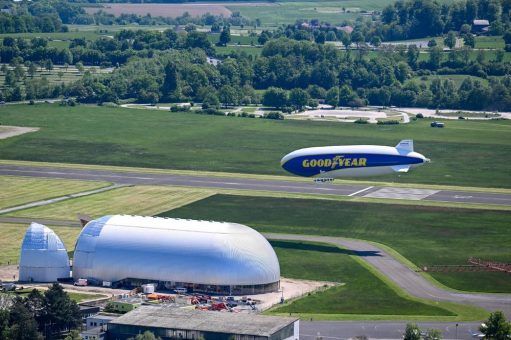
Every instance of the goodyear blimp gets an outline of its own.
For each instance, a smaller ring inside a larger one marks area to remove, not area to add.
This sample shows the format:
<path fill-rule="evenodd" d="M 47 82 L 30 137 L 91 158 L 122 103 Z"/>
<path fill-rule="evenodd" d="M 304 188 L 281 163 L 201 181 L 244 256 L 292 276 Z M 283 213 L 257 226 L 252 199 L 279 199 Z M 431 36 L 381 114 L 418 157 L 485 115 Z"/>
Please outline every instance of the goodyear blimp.
<path fill-rule="evenodd" d="M 358 145 L 336 146 L 315 147 L 300 149 L 292 152 L 283 157 L 281 161 L 281 166 L 287 171 L 296 175 L 313 178 L 318 182 L 330 181 L 336 178 L 374 176 L 395 173 L 405 173 L 414 168 L 430 161 L 429 159 L 413 150 L 413 140 L 403 140 L 394 147 L 373 145 Z"/>

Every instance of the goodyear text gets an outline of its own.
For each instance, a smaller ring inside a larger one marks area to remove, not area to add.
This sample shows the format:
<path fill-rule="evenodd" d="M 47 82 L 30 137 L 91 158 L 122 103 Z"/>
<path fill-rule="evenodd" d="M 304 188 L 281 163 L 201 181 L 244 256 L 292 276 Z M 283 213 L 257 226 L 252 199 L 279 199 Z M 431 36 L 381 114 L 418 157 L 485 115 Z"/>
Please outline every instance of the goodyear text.
<path fill-rule="evenodd" d="M 319 167 L 323 168 L 327 167 L 334 169 L 337 167 L 365 167 L 367 162 L 367 158 L 346 158 L 343 156 L 336 156 L 331 159 L 330 158 L 326 159 L 307 159 L 303 160 L 302 165 L 305 168 L 312 168 Z"/>

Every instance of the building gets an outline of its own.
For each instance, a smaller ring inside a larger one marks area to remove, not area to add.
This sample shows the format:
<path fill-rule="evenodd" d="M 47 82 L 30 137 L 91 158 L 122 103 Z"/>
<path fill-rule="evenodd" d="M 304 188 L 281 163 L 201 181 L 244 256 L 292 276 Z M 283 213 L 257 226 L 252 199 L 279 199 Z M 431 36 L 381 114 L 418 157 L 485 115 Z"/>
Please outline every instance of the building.
<path fill-rule="evenodd" d="M 230 339 L 243 340 L 295 340 L 299 339 L 299 322 L 298 318 L 266 316 L 252 314 L 204 311 L 175 308 L 167 308 L 159 306 L 143 306 L 110 322 L 107 327 L 107 340 L 124 340 L 142 333 L 146 331 L 150 331 L 163 340 L 180 339 L 226 340 Z"/>
<path fill-rule="evenodd" d="M 85 329 L 80 332 L 80 335 L 83 340 L 104 340 L 106 336 L 107 324 L 118 317 L 118 315 L 110 314 L 95 314 L 97 315 L 89 316 L 86 320 L 86 324 Z"/>
<path fill-rule="evenodd" d="M 477 20 L 473 20 L 472 31 L 476 34 L 480 35 L 484 35 L 489 33 L 490 24 L 488 20 L 487 20 L 475 19 Z"/>
<path fill-rule="evenodd" d="M 32 223 L 29 227 L 22 242 L 19 269 L 19 281 L 26 282 L 55 282 L 59 279 L 70 278 L 70 272 L 69 259 L 66 248 L 61 240 L 52 230 L 45 226 L 37 223 Z"/>
<path fill-rule="evenodd" d="M 279 290 L 280 274 L 280 267 L 274 250 L 265 238 L 253 229 L 240 224 L 151 217 L 113 215 L 91 221 L 83 229 L 77 241 L 74 254 L 73 275 L 74 279 L 85 278 L 93 282 L 109 281 L 114 286 L 139 286 L 145 283 L 155 283 L 168 289 L 183 287 L 191 290 L 227 294 L 255 294 Z"/>

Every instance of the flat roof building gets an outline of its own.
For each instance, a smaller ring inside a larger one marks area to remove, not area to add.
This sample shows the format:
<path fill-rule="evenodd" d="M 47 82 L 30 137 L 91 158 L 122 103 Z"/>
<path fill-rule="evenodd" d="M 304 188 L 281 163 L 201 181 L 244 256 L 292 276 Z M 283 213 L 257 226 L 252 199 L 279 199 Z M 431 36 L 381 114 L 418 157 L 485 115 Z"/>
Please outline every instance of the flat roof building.
<path fill-rule="evenodd" d="M 230 295 L 253 294 L 270 292 L 279 290 L 280 269 L 277 257 L 273 249 L 266 239 L 258 232 L 242 224 L 152 217 L 116 215 L 106 216 L 90 222 L 84 227 L 76 243 L 73 266 L 73 275 L 75 279 L 83 278 L 98 282 L 105 281 L 112 282 L 114 286 L 138 286 L 142 284 L 155 282 L 168 289 L 182 287 L 195 291 L 203 291 Z"/>
<path fill-rule="evenodd" d="M 240 340 L 263 340 L 267 339 L 276 340 L 299 340 L 299 318 L 285 317 L 265 316 L 253 314 L 221 312 L 191 310 L 179 308 L 167 308 L 160 306 L 143 306 L 112 321 L 107 326 L 107 340 L 125 340 L 147 331 L 151 332 L 163 340 L 174 339 L 188 339 L 223 340 L 233 339 Z"/>

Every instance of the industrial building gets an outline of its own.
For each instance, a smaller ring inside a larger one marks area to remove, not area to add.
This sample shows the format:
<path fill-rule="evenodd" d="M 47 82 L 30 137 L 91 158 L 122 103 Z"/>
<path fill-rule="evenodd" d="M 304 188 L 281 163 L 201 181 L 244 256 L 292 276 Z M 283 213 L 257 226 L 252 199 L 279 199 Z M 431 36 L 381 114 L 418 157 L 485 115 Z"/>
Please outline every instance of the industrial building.
<path fill-rule="evenodd" d="M 265 316 L 250 314 L 191 310 L 178 308 L 167 308 L 159 306 L 143 306 L 137 309 L 110 321 L 107 326 L 107 339 L 114 340 L 125 340 L 129 338 L 133 338 L 137 335 L 149 331 L 163 340 L 180 339 L 229 340 L 227 339 L 246 340 L 299 340 L 299 319 L 291 317 L 283 317 Z"/>
<path fill-rule="evenodd" d="M 23 282 L 55 282 L 59 279 L 70 278 L 70 270 L 69 259 L 66 248 L 61 240 L 52 230 L 45 226 L 37 223 L 32 223 L 27 230 L 22 243 L 19 268 L 19 280 Z"/>
<path fill-rule="evenodd" d="M 170 289 L 179 287 L 195 291 L 201 291 L 225 294 L 255 294 L 275 291 L 279 290 L 280 269 L 277 257 L 272 247 L 264 237 L 253 229 L 240 224 L 165 218 L 118 215 L 101 217 L 89 222 L 82 231 L 77 241 L 74 254 L 73 275 L 74 279 L 85 278 L 93 282 L 107 282 L 115 286 L 138 286 L 142 284 L 156 282 L 159 286 Z"/>

